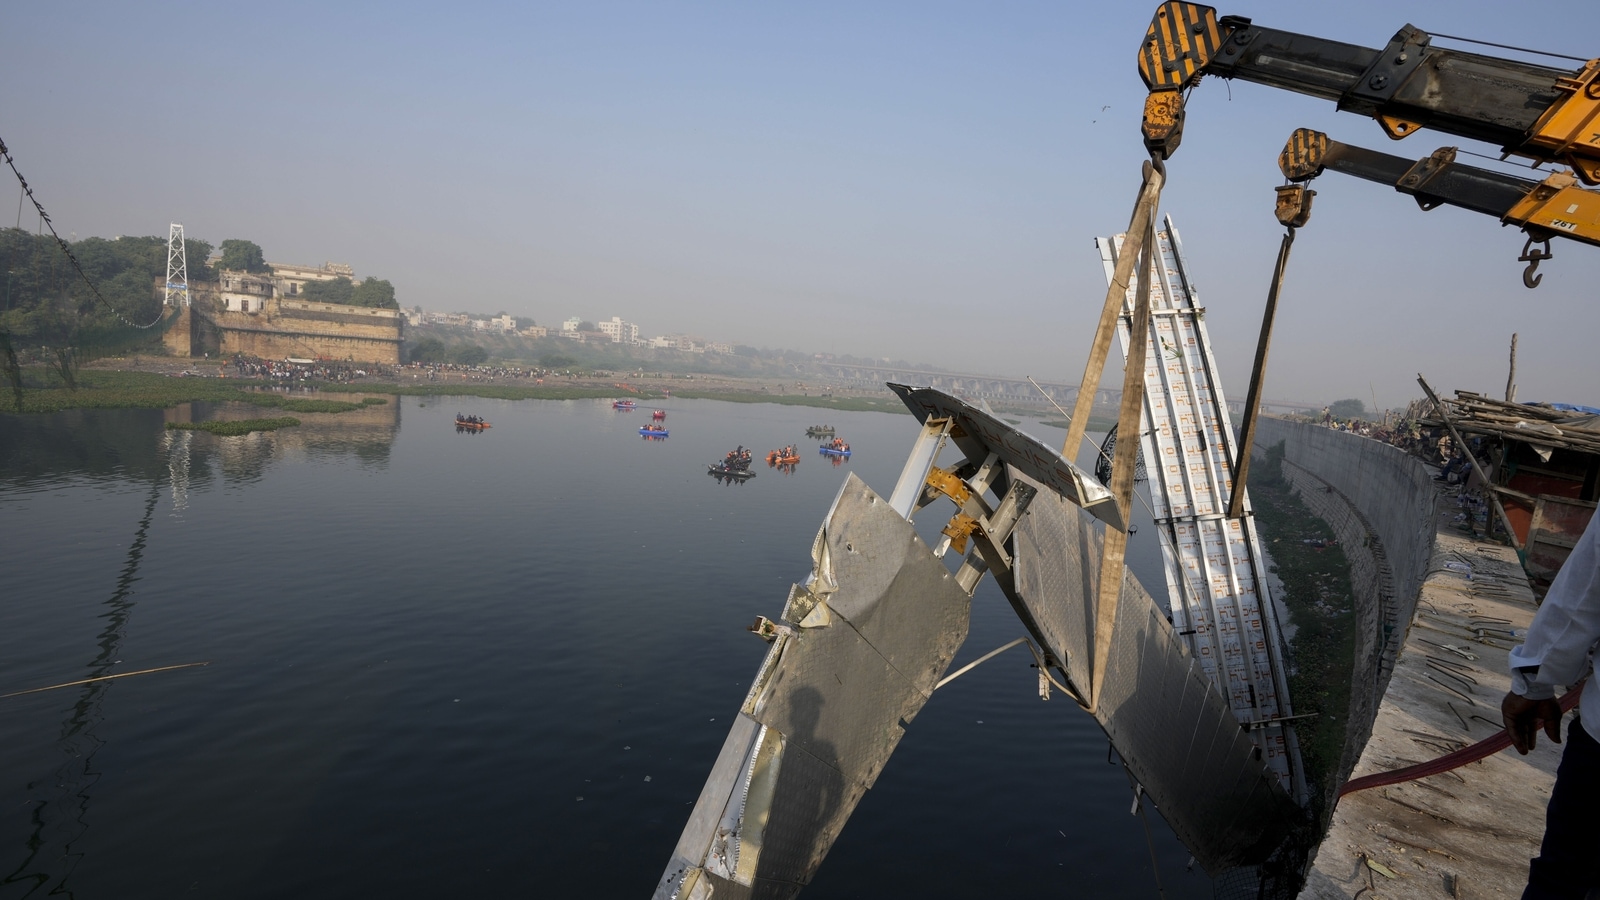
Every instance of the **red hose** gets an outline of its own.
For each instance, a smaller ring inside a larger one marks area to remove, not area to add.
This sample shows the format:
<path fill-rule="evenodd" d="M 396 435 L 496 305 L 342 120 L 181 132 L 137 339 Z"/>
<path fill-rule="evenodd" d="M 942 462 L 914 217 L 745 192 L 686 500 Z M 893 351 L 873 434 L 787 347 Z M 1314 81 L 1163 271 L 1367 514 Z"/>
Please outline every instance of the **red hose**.
<path fill-rule="evenodd" d="M 1338 797 L 1366 789 L 1397 784 L 1441 773 L 1481 760 L 1513 745 L 1509 733 L 1503 729 L 1494 735 L 1476 743 L 1427 762 L 1395 770 L 1368 775 L 1348 781 L 1339 790 Z M 1582 682 L 1561 697 L 1559 703 L 1564 714 L 1577 705 L 1583 688 Z"/>

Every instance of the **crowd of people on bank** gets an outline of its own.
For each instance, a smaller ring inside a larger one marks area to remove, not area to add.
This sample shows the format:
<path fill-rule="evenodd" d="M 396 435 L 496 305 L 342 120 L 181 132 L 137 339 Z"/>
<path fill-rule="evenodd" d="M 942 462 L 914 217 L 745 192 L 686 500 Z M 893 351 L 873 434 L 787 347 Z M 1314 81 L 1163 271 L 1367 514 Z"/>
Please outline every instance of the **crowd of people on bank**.
<path fill-rule="evenodd" d="M 366 363 L 358 365 L 328 361 L 296 362 L 288 360 L 271 360 L 237 353 L 228 364 L 239 377 L 266 378 L 284 382 L 321 381 L 339 383 L 348 383 L 367 376 L 392 377 L 395 372 L 387 367 Z"/>
<path fill-rule="evenodd" d="M 486 382 L 493 381 L 534 379 L 541 384 L 544 378 L 557 374 L 552 370 L 546 369 L 433 362 L 414 362 L 399 367 L 401 376 L 409 373 L 414 380 L 425 379 L 432 382 L 448 379 L 453 380 Z"/>

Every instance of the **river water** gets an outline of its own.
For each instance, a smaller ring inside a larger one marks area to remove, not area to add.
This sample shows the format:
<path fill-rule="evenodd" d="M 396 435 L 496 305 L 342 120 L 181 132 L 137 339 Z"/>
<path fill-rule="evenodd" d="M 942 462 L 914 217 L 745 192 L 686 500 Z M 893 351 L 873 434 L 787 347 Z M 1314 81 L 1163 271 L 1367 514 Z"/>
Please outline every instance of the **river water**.
<path fill-rule="evenodd" d="M 887 496 L 917 432 L 909 415 L 826 412 L 856 452 L 842 468 L 818 456 L 802 432 L 825 414 L 802 407 L 667 400 L 669 439 L 645 442 L 636 435 L 648 412 L 618 413 L 605 402 L 403 398 L 353 414 L 301 416 L 302 427 L 232 439 L 164 429 L 164 421 L 249 417 L 251 409 L 197 404 L 164 411 L 92 411 L 0 420 L 0 694 L 110 674 L 204 661 L 208 664 L 0 699 L 0 897 L 156 898 L 549 896 L 647 897 L 660 874 L 767 645 L 744 630 L 755 615 L 777 616 L 789 586 L 808 572 L 810 543 L 848 470 Z M 1156 815 L 1148 844 L 1126 779 L 1094 722 L 1063 697 L 1040 703 L 1027 653 L 1015 649 L 938 691 L 849 823 L 805 897 L 1155 896 L 1157 875 L 1170 897 L 1209 897 L 1212 887 Z M 804 449 L 792 476 L 764 468 L 748 484 L 718 484 L 705 466 L 740 442 L 760 453 L 793 441 Z M 958 665 L 1024 633 L 997 590 L 985 580 Z M 1151 529 L 1131 546 L 1135 573 L 1159 595 L 1163 584 Z M 455 412 L 475 412 L 494 424 L 482 435 L 455 432 Z M 1062 433 L 1025 421 L 1048 444 Z"/>

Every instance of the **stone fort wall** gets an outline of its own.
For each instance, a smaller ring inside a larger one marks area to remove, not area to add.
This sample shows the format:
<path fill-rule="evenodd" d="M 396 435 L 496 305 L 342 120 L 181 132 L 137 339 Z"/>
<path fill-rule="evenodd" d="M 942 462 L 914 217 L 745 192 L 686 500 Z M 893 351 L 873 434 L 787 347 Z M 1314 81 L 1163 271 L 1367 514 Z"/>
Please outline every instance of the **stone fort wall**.
<path fill-rule="evenodd" d="M 249 312 L 225 310 L 197 295 L 194 304 L 182 312 L 165 333 L 163 343 L 173 355 L 185 356 L 246 354 L 270 359 L 299 358 L 326 359 L 394 365 L 399 363 L 405 318 L 397 311 L 286 299 L 268 299 L 261 310 Z"/>

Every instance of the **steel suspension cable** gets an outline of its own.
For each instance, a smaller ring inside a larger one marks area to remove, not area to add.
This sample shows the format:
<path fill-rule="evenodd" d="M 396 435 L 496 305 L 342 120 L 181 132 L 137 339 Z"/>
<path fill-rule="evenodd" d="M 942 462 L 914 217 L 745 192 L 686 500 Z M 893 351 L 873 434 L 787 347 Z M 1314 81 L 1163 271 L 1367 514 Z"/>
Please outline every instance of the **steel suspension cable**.
<path fill-rule="evenodd" d="M 0 138 L 0 155 L 11 169 L 18 180 L 22 190 L 37 210 L 42 225 L 48 227 L 53 237 L 95 299 L 126 325 L 140 329 L 148 329 L 160 323 L 165 313 L 164 308 L 151 322 L 142 325 L 131 320 L 105 298 L 87 274 L 73 253 L 68 242 L 58 234 L 49 215 L 35 196 L 32 189 L 21 174 L 4 141 Z M 19 223 L 21 203 L 19 196 Z"/>

